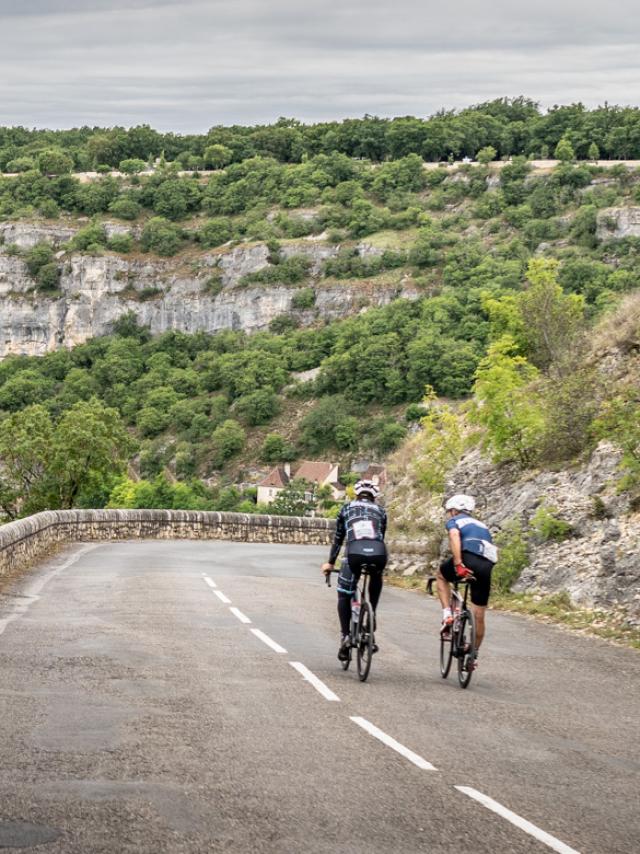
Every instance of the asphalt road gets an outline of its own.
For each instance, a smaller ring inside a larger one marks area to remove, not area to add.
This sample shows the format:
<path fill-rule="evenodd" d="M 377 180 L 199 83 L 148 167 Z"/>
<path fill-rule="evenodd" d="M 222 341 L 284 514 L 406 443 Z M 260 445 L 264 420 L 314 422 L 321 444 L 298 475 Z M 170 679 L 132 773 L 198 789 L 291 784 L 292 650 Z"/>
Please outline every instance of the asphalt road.
<path fill-rule="evenodd" d="M 327 549 L 214 542 L 134 542 L 72 547 L 4 588 L 0 596 L 0 850 L 32 846 L 44 854 L 119 852 L 418 852 L 636 852 L 640 850 L 638 716 L 640 701 L 638 653 L 513 616 L 491 613 L 479 670 L 466 692 L 438 675 L 438 604 L 418 593 L 385 587 L 380 607 L 379 645 L 367 684 L 337 665 L 336 587 L 328 591 L 317 571 Z"/>

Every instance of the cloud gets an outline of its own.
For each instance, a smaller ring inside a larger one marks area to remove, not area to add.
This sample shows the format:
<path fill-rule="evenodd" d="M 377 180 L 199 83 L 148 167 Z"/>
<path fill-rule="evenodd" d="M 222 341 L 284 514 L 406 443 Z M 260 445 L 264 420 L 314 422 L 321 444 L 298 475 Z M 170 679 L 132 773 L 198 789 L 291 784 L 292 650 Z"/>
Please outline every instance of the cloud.
<path fill-rule="evenodd" d="M 547 105 L 583 100 L 586 104 L 640 102 L 638 63 L 640 35 L 634 2 L 614 0 L 605 7 L 588 7 L 574 0 L 539 0 L 534 9 L 502 0 L 481 4 L 460 0 L 450 8 L 429 0 L 397 0 L 393 4 L 367 0 L 318 0 L 314 5 L 292 0 L 107 0 L 24 0 L 20 3 L 0 1 L 3 48 L 0 58 L 0 95 L 3 108 L 2 123 L 60 127 L 82 124 L 133 124 L 146 121 L 164 130 L 201 131 L 213 124 L 237 122 L 251 124 L 290 114 L 306 121 L 336 119 L 368 113 L 382 115 L 428 115 L 442 107 L 457 108 L 495 97 L 524 94 Z"/>

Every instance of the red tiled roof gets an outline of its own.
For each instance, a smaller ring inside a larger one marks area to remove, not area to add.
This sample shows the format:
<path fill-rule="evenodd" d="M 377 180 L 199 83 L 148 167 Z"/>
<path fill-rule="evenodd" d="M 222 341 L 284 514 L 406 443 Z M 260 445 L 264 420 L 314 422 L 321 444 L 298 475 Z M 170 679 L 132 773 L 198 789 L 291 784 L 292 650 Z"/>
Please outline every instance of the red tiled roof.
<path fill-rule="evenodd" d="M 290 480 L 290 479 L 283 467 L 276 467 L 270 471 L 268 475 L 259 482 L 258 486 L 265 487 L 283 488 L 287 486 Z"/>
<path fill-rule="evenodd" d="M 315 461 L 303 461 L 295 473 L 295 478 L 302 478 L 312 483 L 323 483 L 335 467 L 335 464 L 329 462 Z"/>

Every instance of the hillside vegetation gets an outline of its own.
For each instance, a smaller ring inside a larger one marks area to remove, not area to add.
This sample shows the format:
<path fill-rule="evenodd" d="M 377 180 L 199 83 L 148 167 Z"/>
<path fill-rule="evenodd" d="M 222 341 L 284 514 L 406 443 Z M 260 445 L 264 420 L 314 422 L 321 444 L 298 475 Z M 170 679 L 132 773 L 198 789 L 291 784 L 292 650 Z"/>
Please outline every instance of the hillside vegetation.
<path fill-rule="evenodd" d="M 438 493 L 447 471 L 470 441 L 480 441 L 496 459 L 525 468 L 563 465 L 584 455 L 604 436 L 624 448 L 626 480 L 620 487 L 633 493 L 638 463 L 638 388 L 636 375 L 601 383 L 592 347 L 593 333 L 612 340 L 630 319 L 640 272 L 640 239 L 618 233 L 615 211 L 640 203 L 637 174 L 623 165 L 607 169 L 572 159 L 597 140 L 602 154 L 621 128 L 633 140 L 638 111 L 562 108 L 543 116 L 528 101 L 502 102 L 428 120 L 363 121 L 311 128 L 288 122 L 265 129 L 214 129 L 205 137 L 168 140 L 152 131 L 0 132 L 0 150 L 16 145 L 20 154 L 54 142 L 81 168 L 88 151 L 109 165 L 119 165 L 122 153 L 145 160 L 161 151 L 184 167 L 183 151 L 204 157 L 208 146 L 226 146 L 211 176 L 180 176 L 170 163 L 149 176 L 106 177 L 87 184 L 43 168 L 0 179 L 0 215 L 6 219 L 60 218 L 66 223 L 90 216 L 61 253 L 43 242 L 26 251 L 6 244 L 0 252 L 20 256 L 33 280 L 33 300 L 58 299 L 62 268 L 72 253 L 162 254 L 197 267 L 213 248 L 220 258 L 232 247 L 262 240 L 270 249 L 267 263 L 239 284 L 264 288 L 284 285 L 292 289 L 291 310 L 273 320 L 270 331 L 248 336 L 235 332 L 151 337 L 132 315 L 122 315 L 110 336 L 39 358 L 9 357 L 0 364 L 0 410 L 2 417 L 0 504 L 8 517 L 52 506 L 171 506 L 257 509 L 249 486 L 265 466 L 300 456 L 338 458 L 347 471 L 354 457 L 385 458 L 422 419 L 422 440 L 433 442 L 424 465 L 423 488 Z M 426 143 L 440 127 L 445 150 L 461 128 L 487 131 L 454 151 L 474 155 L 484 146 L 494 146 L 481 161 L 512 150 L 542 154 L 541 146 L 559 147 L 563 162 L 551 171 L 534 174 L 523 156 L 495 171 L 488 163 L 425 170 Z M 410 286 L 414 297 L 328 324 L 314 305 L 319 281 L 361 283 L 372 293 L 380 283 Z M 104 436 L 102 451 L 87 439 L 76 481 L 62 488 L 51 448 L 74 444 L 70 431 L 89 419 Z M 313 272 L 307 256 L 283 251 L 306 236 L 337 249 Z M 385 144 L 369 155 L 339 140 L 354 132 L 381 133 Z M 449 414 L 435 398 L 463 401 L 466 425 L 454 436 L 441 425 L 457 422 L 457 404 Z M 107 160 L 97 141 L 139 139 L 146 152 L 121 148 Z M 106 239 L 106 218 L 131 223 L 131 233 Z M 302 149 L 265 150 L 266 140 L 297 138 Z M 225 289 L 215 264 L 207 287 L 218 293 Z M 300 380 L 299 373 L 314 369 L 314 379 Z M 623 316 L 610 314 L 627 298 Z M 401 130 L 411 142 L 400 146 Z"/>

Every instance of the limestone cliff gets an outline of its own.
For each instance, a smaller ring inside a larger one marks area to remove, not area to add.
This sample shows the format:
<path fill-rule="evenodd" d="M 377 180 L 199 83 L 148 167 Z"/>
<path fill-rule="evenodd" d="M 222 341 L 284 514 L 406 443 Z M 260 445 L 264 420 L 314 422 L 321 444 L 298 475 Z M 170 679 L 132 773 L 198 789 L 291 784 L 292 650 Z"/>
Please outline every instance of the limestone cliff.
<path fill-rule="evenodd" d="M 419 295 L 409 278 L 385 286 L 369 281 L 331 283 L 319 277 L 322 261 L 338 253 L 338 247 L 314 240 L 284 243 L 282 256 L 306 255 L 311 262 L 309 285 L 315 289 L 315 305 L 310 309 L 294 311 L 291 303 L 297 288 L 285 285 L 242 285 L 242 278 L 267 266 L 269 253 L 265 244 L 242 244 L 192 256 L 165 260 L 149 255 L 120 256 L 109 252 L 96 256 L 60 249 L 78 229 L 67 225 L 36 225 L 28 223 L 0 223 L 0 358 L 10 354 L 40 355 L 60 347 L 72 347 L 93 337 L 109 334 L 119 316 L 131 311 L 155 335 L 172 329 L 188 333 L 203 331 L 211 333 L 227 329 L 250 332 L 268 329 L 273 318 L 292 312 L 301 325 L 309 325 L 320 319 L 337 319 L 368 306 L 382 305 L 397 297 L 414 298 Z M 50 295 L 38 292 L 22 258 L 8 250 L 12 244 L 25 251 L 44 240 L 57 249 L 62 272 L 58 293 Z M 107 234 L 133 231 L 125 225 L 105 223 Z M 363 244 L 362 253 L 381 251 Z"/>

